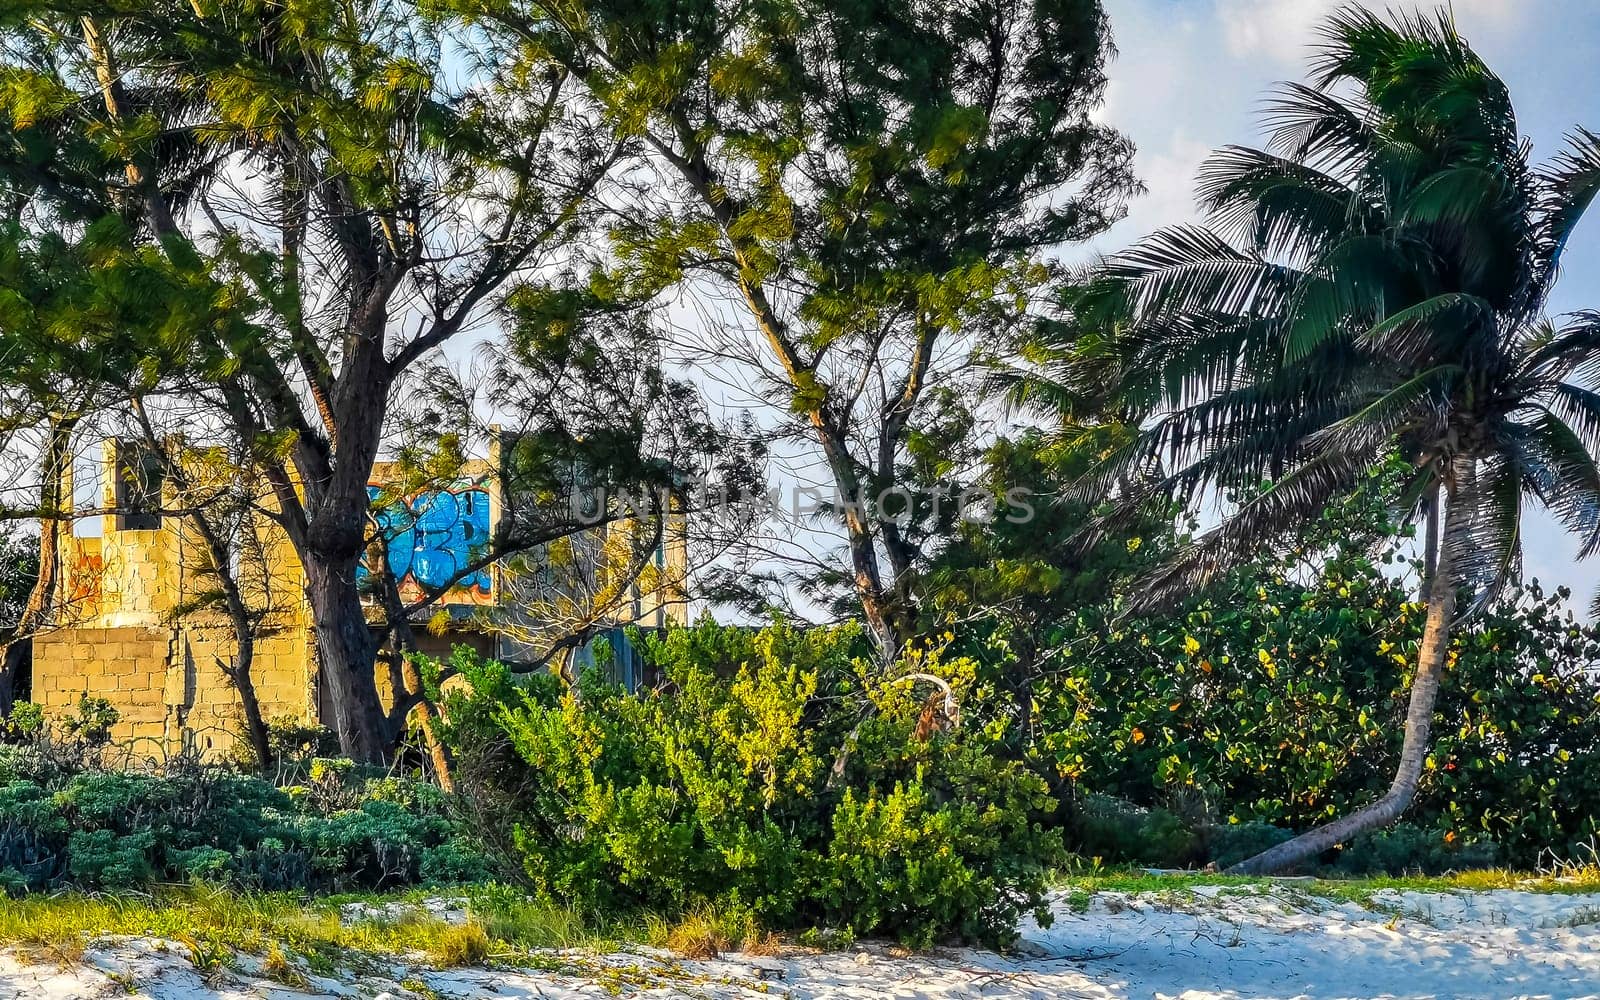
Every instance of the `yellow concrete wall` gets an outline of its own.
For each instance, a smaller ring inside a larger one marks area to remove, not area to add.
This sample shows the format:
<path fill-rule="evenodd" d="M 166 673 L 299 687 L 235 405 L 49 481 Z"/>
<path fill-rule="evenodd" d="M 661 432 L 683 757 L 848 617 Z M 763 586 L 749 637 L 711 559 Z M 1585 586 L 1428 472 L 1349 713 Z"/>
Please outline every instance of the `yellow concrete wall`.
<path fill-rule="evenodd" d="M 214 608 L 196 609 L 198 597 L 215 588 L 215 577 L 207 572 L 208 550 L 188 519 L 168 514 L 156 529 L 124 529 L 117 515 L 101 517 L 101 537 L 67 538 L 63 550 L 65 605 L 55 627 L 33 641 L 33 697 L 54 721 L 75 714 L 83 694 L 106 699 L 122 716 L 111 737 L 137 754 L 160 757 L 190 745 L 215 757 L 230 752 L 243 727 L 240 697 L 220 665 L 233 663 L 237 648 L 227 618 Z M 251 673 L 263 715 L 268 721 L 285 716 L 308 722 L 316 717 L 313 642 L 299 559 L 284 532 L 263 513 L 249 524 L 254 544 L 244 546 L 239 580 L 250 608 L 265 615 Z M 104 449 L 103 503 L 114 506 L 117 444 L 108 441 Z"/>
<path fill-rule="evenodd" d="M 231 664 L 236 645 L 226 625 L 172 626 L 65 627 L 37 636 L 34 644 L 33 697 L 53 723 L 74 715 L 84 694 L 108 700 L 122 717 L 111 733 L 114 742 L 131 745 L 133 753 L 161 758 L 190 745 L 212 756 L 228 754 L 244 728 L 241 704 L 235 687 L 223 673 L 219 662 Z M 313 657 L 306 629 L 288 629 L 259 637 L 252 674 L 263 716 L 269 720 L 286 716 L 301 720 L 313 719 Z"/>
<path fill-rule="evenodd" d="M 163 698 L 170 636 L 166 630 L 134 626 L 111 628 L 64 628 L 44 633 L 34 638 L 33 671 L 33 698 L 53 721 L 73 713 L 84 693 L 109 700 L 122 716 L 112 734 L 117 741 L 162 739 L 166 714 Z"/>

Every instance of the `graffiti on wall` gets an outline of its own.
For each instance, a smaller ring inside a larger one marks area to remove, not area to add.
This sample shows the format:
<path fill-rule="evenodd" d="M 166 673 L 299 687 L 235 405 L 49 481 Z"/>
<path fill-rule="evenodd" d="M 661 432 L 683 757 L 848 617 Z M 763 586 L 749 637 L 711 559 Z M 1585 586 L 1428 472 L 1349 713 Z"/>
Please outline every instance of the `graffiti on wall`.
<path fill-rule="evenodd" d="M 63 539 L 66 568 L 66 586 L 67 600 L 74 615 L 78 617 L 90 617 L 97 613 L 102 595 L 104 568 L 99 539 L 68 537 Z"/>
<path fill-rule="evenodd" d="M 402 598 L 409 601 L 448 586 L 441 604 L 487 604 L 493 601 L 491 574 L 487 569 L 479 569 L 457 579 L 482 552 L 491 532 L 489 493 L 480 486 L 463 486 L 455 489 L 426 492 L 379 508 L 375 516 L 381 534 L 388 540 L 387 548 L 390 565 L 399 582 Z M 379 486 L 371 485 L 368 492 L 375 504 L 384 493 Z"/>

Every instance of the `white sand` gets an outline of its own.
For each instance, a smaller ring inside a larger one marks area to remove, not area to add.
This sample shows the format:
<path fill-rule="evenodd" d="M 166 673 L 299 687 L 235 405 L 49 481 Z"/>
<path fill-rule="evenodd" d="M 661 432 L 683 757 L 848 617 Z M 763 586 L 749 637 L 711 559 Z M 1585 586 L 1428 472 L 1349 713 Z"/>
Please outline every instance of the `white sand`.
<path fill-rule="evenodd" d="M 1600 896 L 1511 893 L 1380 893 L 1371 908 L 1314 899 L 1286 884 L 1258 892 L 1199 888 L 1133 897 L 1104 892 L 1080 915 L 1060 900 L 1052 929 L 1027 928 L 1019 955 L 957 949 L 898 959 L 876 945 L 841 953 L 683 961 L 650 949 L 602 955 L 566 951 L 541 956 L 541 970 L 438 970 L 398 965 L 333 981 L 312 977 L 309 992 L 291 990 L 252 975 L 260 962 L 246 956 L 216 983 L 203 983 L 180 946 L 145 940 L 98 941 L 73 968 L 26 963 L 14 954 L 0 954 L 0 1000 L 61 1000 L 136 995 L 163 1000 L 221 1000 L 356 997 L 409 1000 L 428 996 L 418 982 L 440 998 L 493 997 L 502 1000 L 601 998 L 613 995 L 714 1000 L 779 996 L 810 998 L 1200 998 L 1600 998 Z"/>

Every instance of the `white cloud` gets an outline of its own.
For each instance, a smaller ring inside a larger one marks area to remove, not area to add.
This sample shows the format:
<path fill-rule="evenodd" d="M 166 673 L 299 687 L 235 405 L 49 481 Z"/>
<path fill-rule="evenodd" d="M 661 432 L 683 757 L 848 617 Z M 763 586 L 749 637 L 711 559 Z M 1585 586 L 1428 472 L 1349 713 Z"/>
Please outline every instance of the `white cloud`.
<path fill-rule="evenodd" d="M 1213 144 L 1196 138 L 1181 129 L 1159 144 L 1141 145 L 1136 155 L 1135 170 L 1148 191 L 1131 204 L 1126 218 L 1094 241 L 1090 249 L 1097 253 L 1111 252 L 1161 227 L 1199 220 L 1194 197 L 1195 181 L 1201 164 L 1213 152 Z"/>
<path fill-rule="evenodd" d="M 1327 14 L 1338 7 L 1338 0 L 1219 0 L 1217 10 L 1229 52 L 1236 57 L 1265 56 L 1281 62 L 1299 62 L 1303 57 L 1303 48 L 1312 38 L 1313 29 Z"/>
<path fill-rule="evenodd" d="M 1345 5 L 1344 0 L 1217 0 L 1216 10 L 1229 52 L 1238 57 L 1265 57 L 1284 64 L 1299 64 L 1303 59 L 1307 47 L 1315 42 L 1315 29 L 1329 14 Z M 1524 11 L 1532 5 L 1523 0 L 1457 0 L 1449 6 L 1454 10 L 1458 23 L 1468 30 L 1474 25 L 1503 30 L 1515 27 Z M 1429 11 L 1439 9 L 1440 3 L 1414 0 L 1394 0 L 1381 5 L 1393 9 Z"/>

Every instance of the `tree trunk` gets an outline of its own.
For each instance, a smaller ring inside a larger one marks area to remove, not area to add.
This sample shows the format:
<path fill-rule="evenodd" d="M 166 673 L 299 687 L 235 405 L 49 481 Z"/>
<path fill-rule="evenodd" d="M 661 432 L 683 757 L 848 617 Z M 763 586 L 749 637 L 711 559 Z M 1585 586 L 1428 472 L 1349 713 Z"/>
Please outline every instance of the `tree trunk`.
<path fill-rule="evenodd" d="M 864 494 L 845 441 L 819 409 L 807 414 L 833 477 L 838 500 L 842 507 L 842 520 L 851 561 L 852 580 L 874 640 L 885 663 L 896 662 L 914 634 L 914 627 L 897 587 L 884 584 L 873 526 L 874 516 L 867 508 L 877 500 Z"/>
<path fill-rule="evenodd" d="M 369 569 L 380 582 L 392 652 L 399 669 L 399 678 L 394 697 L 395 712 L 391 713 L 389 724 L 393 730 L 403 731 L 408 716 L 416 717 L 437 782 L 442 790 L 451 793 L 455 791 L 452 757 L 438 734 L 435 707 L 428 698 L 415 659 L 418 646 L 398 585 L 388 561 L 387 540 L 380 535 L 369 549 Z M 413 703 L 408 712 L 405 707 L 407 703 Z"/>
<path fill-rule="evenodd" d="M 209 520 L 202 512 L 197 511 L 190 515 L 201 532 L 224 594 L 226 609 L 235 640 L 236 650 L 231 664 L 218 661 L 219 670 L 229 679 L 239 697 L 246 728 L 246 736 L 261 772 L 266 773 L 273 764 L 267 724 L 262 714 L 252 675 L 257 624 L 228 565 L 229 552 L 224 541 L 214 530 Z"/>
<path fill-rule="evenodd" d="M 367 624 L 355 580 L 357 558 L 330 563 L 309 553 L 305 563 L 306 593 L 311 606 L 316 633 L 320 675 L 329 687 L 342 753 L 360 763 L 383 763 L 391 744 L 375 680 L 376 645 Z"/>
<path fill-rule="evenodd" d="M 1442 542 L 1430 580 L 1425 584 L 1427 615 L 1415 676 L 1412 682 L 1400 761 L 1390 788 L 1375 802 L 1351 814 L 1315 828 L 1241 862 L 1228 870 L 1229 874 L 1258 875 L 1276 873 L 1317 856 L 1363 832 L 1387 826 L 1397 820 L 1414 798 L 1428 751 L 1434 708 L 1449 650 L 1459 580 L 1453 568 L 1460 554 L 1470 542 L 1470 503 L 1462 502 L 1463 493 L 1472 488 L 1471 459 L 1457 459 L 1452 467 L 1453 479 L 1446 502 Z"/>
<path fill-rule="evenodd" d="M 251 673 L 254 651 L 254 638 L 252 630 L 248 627 L 241 629 L 236 627 L 237 654 L 231 668 L 224 667 L 224 671 L 234 685 L 239 695 L 246 726 L 246 734 L 257 762 L 258 769 L 263 773 L 267 773 L 273 764 L 268 729 L 261 712 Z"/>
<path fill-rule="evenodd" d="M 357 583 L 357 569 L 366 551 L 371 503 L 368 488 L 383 436 L 393 373 L 382 355 L 390 285 L 373 274 L 347 318 L 343 363 L 332 395 L 335 459 L 330 462 L 326 454 L 297 454 L 296 459 L 309 502 L 304 535 L 297 544 L 306 574 L 306 591 L 316 629 L 320 671 L 329 686 L 342 753 L 363 764 L 387 761 L 397 735 L 384 712 L 375 679 L 378 645 L 367 621 Z"/>
<path fill-rule="evenodd" d="M 416 698 L 416 703 L 411 714 L 416 717 L 439 787 L 447 793 L 453 793 L 455 789 L 452 759 L 437 730 L 437 714 L 431 701 L 427 698 L 420 672 L 411 653 L 403 649 L 398 651 L 403 680 L 407 696 Z"/>
<path fill-rule="evenodd" d="M 19 620 L 0 657 L 0 718 L 8 716 L 14 704 L 17 683 L 31 652 L 32 634 L 48 623 L 55 610 L 60 582 L 60 541 L 64 515 L 70 512 L 72 498 L 67 495 L 70 490 L 71 445 L 78 417 L 51 415 L 49 422 L 41 467 L 38 574 Z"/>
<path fill-rule="evenodd" d="M 848 427 L 833 418 L 821 407 L 810 403 L 802 409 L 829 466 L 841 504 L 851 561 L 852 580 L 874 639 L 885 662 L 895 662 L 914 635 L 915 625 L 902 597 L 902 587 L 885 586 L 879 565 L 872 517 L 864 507 L 877 499 L 863 495 L 856 462 L 848 449 Z M 757 275 L 762 269 L 751 263 L 750 241 L 737 232 L 737 213 L 725 187 L 718 181 L 692 125 L 680 115 L 673 124 L 681 149 L 659 138 L 649 138 L 699 195 L 721 230 L 740 269 L 737 283 L 743 299 L 793 392 L 791 404 L 819 389 L 813 357 L 809 363 L 783 319 L 779 315 Z M 571 66 L 581 79 L 587 79 L 583 67 Z"/>
<path fill-rule="evenodd" d="M 262 713 L 252 674 L 257 622 L 244 601 L 243 594 L 227 565 L 228 553 L 225 543 L 213 530 L 207 518 L 198 512 L 194 516 L 199 522 L 225 595 L 227 610 L 235 639 L 236 650 L 232 665 L 219 663 L 219 668 L 234 686 L 239 697 L 246 726 L 246 735 L 260 771 L 267 774 L 273 763 L 268 727 Z"/>
<path fill-rule="evenodd" d="M 389 300 L 411 264 L 378 250 L 368 220 L 343 176 L 321 176 L 318 190 L 334 211 L 333 239 L 350 271 L 343 280 L 352 299 L 342 342 L 342 368 L 331 387 L 322 384 L 328 372 L 307 370 L 311 391 L 338 458 L 305 424 L 287 378 L 270 353 L 247 354 L 245 377 L 255 384 L 272 430 L 293 431 L 298 485 L 281 476 L 272 484 L 287 526 L 299 521 L 289 532 L 305 569 L 305 589 L 316 628 L 320 669 L 330 688 L 342 752 L 360 762 L 382 763 L 392 745 L 374 677 L 376 645 L 367 626 L 354 576 L 363 544 L 368 503 L 367 484 L 379 449 L 395 370 L 384 353 Z M 157 164 L 131 158 L 124 166 L 130 190 L 143 199 L 149 224 L 161 243 L 184 239 L 160 188 Z M 84 15 L 79 21 L 108 116 L 119 120 L 126 104 L 119 71 L 103 30 L 93 16 Z M 246 440 L 255 440 L 263 429 L 249 403 L 237 397 L 227 402 L 237 428 Z M 460 318 L 487 292 L 482 290 L 461 306 Z M 312 369 L 322 369 L 325 359 L 313 359 Z M 298 491 L 315 500 L 303 506 Z"/>
<path fill-rule="evenodd" d="M 18 682 L 22 675 L 24 667 L 30 662 L 31 639 L 25 634 L 24 625 L 20 621 L 14 635 L 5 641 L 3 654 L 0 654 L 0 720 L 9 716 L 16 700 Z"/>
<path fill-rule="evenodd" d="M 874 541 L 868 528 L 847 523 L 854 582 L 864 615 L 880 653 L 886 663 L 891 663 L 898 659 L 910 637 L 910 631 L 905 622 L 893 594 L 883 587 L 879 574 Z"/>

